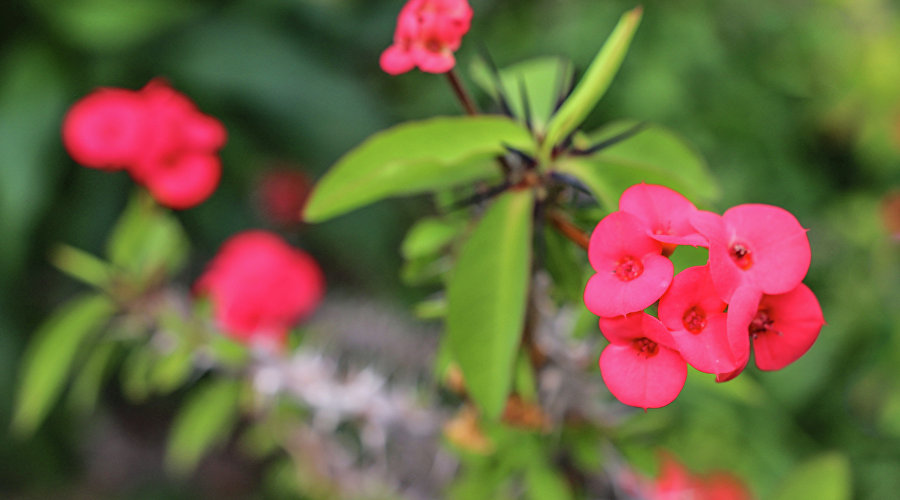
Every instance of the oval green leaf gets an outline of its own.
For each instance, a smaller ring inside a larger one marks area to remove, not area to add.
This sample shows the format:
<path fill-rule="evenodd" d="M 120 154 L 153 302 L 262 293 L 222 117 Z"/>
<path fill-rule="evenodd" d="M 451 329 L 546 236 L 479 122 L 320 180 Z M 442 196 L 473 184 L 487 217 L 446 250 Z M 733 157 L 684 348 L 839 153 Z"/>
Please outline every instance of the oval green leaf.
<path fill-rule="evenodd" d="M 545 139 L 542 145 L 542 153 L 546 153 L 578 127 L 590 113 L 605 93 L 619 69 L 642 17 L 642 7 L 638 7 L 623 15 L 610 36 L 606 41 L 569 97 L 549 122 Z M 540 156 L 546 158 L 546 154 Z"/>
<path fill-rule="evenodd" d="M 341 158 L 320 181 L 313 191 L 303 213 L 304 219 L 309 222 L 320 222 L 388 197 L 436 190 L 497 176 L 500 170 L 493 158 L 504 153 L 506 145 L 527 150 L 533 149 L 531 136 L 527 130 L 509 118 L 498 116 L 464 116 L 438 118 L 402 124 L 374 135 Z"/>
<path fill-rule="evenodd" d="M 506 193 L 497 198 L 463 245 L 448 284 L 447 340 L 453 357 L 458 363 L 463 374 L 467 389 L 473 400 L 489 418 L 498 418 L 503 409 L 512 383 L 516 355 L 523 329 L 529 283 L 531 256 L 533 193 L 527 190 Z"/>
<path fill-rule="evenodd" d="M 167 467 L 175 473 L 185 473 L 194 468 L 204 454 L 227 437 L 238 417 L 238 402 L 241 388 L 235 381 L 224 379 L 210 381 L 207 385 L 195 389 L 176 418 L 169 436 L 166 461 Z"/>
<path fill-rule="evenodd" d="M 665 185 L 679 192 L 695 202 L 708 203 L 717 198 L 720 193 L 718 185 L 710 173 L 702 157 L 680 136 L 660 126 L 651 125 L 629 138 L 604 149 L 593 155 L 561 158 L 552 169 L 573 176 L 583 183 L 608 210 L 616 210 L 620 194 L 630 186 L 640 182 Z M 632 127 L 634 123 L 619 122 L 608 125 L 590 136 L 590 140 L 583 142 L 585 147 L 616 135 Z"/>
<path fill-rule="evenodd" d="M 13 431 L 20 435 L 29 435 L 40 425 L 68 381 L 71 367 L 83 343 L 107 322 L 115 311 L 115 306 L 106 296 L 90 295 L 72 300 L 61 308 L 42 325 L 30 343 L 23 357 L 21 379 L 12 426 Z"/>

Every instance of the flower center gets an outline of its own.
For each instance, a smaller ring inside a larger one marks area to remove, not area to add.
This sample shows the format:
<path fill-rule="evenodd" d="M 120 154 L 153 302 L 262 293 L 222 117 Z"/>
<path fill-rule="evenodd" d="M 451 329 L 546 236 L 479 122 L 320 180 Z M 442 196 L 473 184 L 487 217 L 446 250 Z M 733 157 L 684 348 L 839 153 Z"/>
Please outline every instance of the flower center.
<path fill-rule="evenodd" d="M 683 317 L 683 324 L 686 330 L 692 333 L 697 334 L 701 333 L 707 324 L 706 317 L 704 311 L 695 305 L 686 311 Z"/>
<path fill-rule="evenodd" d="M 729 254 L 735 264 L 743 270 L 748 270 L 753 264 L 752 254 L 749 248 L 744 243 L 738 242 L 734 242 L 729 249 Z"/>
<path fill-rule="evenodd" d="M 621 281 L 630 281 L 640 276 L 643 271 L 643 266 L 640 261 L 630 256 L 626 256 L 617 263 L 614 273 Z"/>
<path fill-rule="evenodd" d="M 774 322 L 766 311 L 760 309 L 749 325 L 748 332 L 751 338 L 755 339 L 760 335 L 771 331 L 771 328 Z"/>
<path fill-rule="evenodd" d="M 633 340 L 632 344 L 634 349 L 640 354 L 638 355 L 648 358 L 655 356 L 657 353 L 659 348 L 657 343 L 645 337 Z"/>

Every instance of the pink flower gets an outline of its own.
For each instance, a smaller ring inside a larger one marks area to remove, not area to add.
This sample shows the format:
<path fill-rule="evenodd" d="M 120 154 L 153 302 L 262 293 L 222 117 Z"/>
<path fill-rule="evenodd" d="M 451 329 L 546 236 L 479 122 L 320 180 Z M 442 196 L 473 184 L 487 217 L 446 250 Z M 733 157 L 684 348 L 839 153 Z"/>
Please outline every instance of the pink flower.
<path fill-rule="evenodd" d="M 706 475 L 693 474 L 670 453 L 661 453 L 660 476 L 655 480 L 651 480 L 647 486 L 645 498 L 649 500 L 750 500 L 752 496 L 747 487 L 742 481 L 729 472 L 716 472 Z"/>
<path fill-rule="evenodd" d="M 140 156 L 148 134 L 145 116 L 146 110 L 145 103 L 139 93 L 123 89 L 111 88 L 101 88 L 78 101 L 68 112 L 63 122 L 62 131 L 64 145 L 74 160 L 88 167 L 112 170 L 120 169 L 135 163 Z"/>
<path fill-rule="evenodd" d="M 312 187 L 312 182 L 309 177 L 300 171 L 287 168 L 279 168 L 268 171 L 264 174 L 257 187 L 257 193 L 259 208 L 267 220 L 281 226 L 289 226 L 298 224 L 301 220 L 301 213 Z"/>
<path fill-rule="evenodd" d="M 726 211 L 721 217 L 713 213 L 700 211 L 693 216 L 691 221 L 695 228 L 709 240 L 709 268 L 714 283 L 722 299 L 729 303 L 735 290 L 744 285 L 748 285 L 766 294 L 781 294 L 792 290 L 801 282 L 808 270 L 811 258 L 809 242 L 806 231 L 792 214 L 780 207 L 758 204 L 737 205 Z"/>
<path fill-rule="evenodd" d="M 657 319 L 645 313 L 641 312 L 618 318 L 600 318 L 599 327 L 610 343 L 600 355 L 599 365 L 603 379 L 612 394 L 622 403 L 646 409 L 665 406 L 677 397 L 684 385 L 687 373 L 686 363 L 675 349 L 675 343 L 668 331 Z"/>
<path fill-rule="evenodd" d="M 812 346 L 825 322 L 821 308 L 813 292 L 802 283 L 787 293 L 773 295 L 763 294 L 751 286 L 744 286 L 735 291 L 728 310 L 727 327 L 728 340 L 740 363 L 736 372 L 716 379 L 721 382 L 738 374 L 749 358 L 750 345 L 752 342 L 757 366 L 762 370 L 778 370 L 799 359 Z"/>
<path fill-rule="evenodd" d="M 732 352 L 726 332 L 726 303 L 719 298 L 712 281 L 707 266 L 699 266 L 686 269 L 674 277 L 672 285 L 659 301 L 658 314 L 661 321 L 670 332 L 682 357 L 692 366 L 699 371 L 716 374 L 730 372 L 738 368 L 738 360 Z"/>
<path fill-rule="evenodd" d="M 108 169 L 127 169 L 136 181 L 145 185 L 157 201 L 172 208 L 182 209 L 197 205 L 213 193 L 221 175 L 221 166 L 217 152 L 226 142 L 226 131 L 219 121 L 200 112 L 189 99 L 160 80 L 153 80 L 138 92 L 121 89 L 100 89 L 77 102 L 68 113 L 63 124 L 63 139 L 67 149 L 75 160 L 89 167 Z"/>
<path fill-rule="evenodd" d="M 670 255 L 677 245 L 708 246 L 707 240 L 694 229 L 690 222 L 691 218 L 697 211 L 696 207 L 686 198 L 673 190 L 663 186 L 640 183 L 632 186 L 623 192 L 619 201 L 619 209 L 640 218 L 646 223 L 648 232 L 651 237 L 664 244 L 664 255 Z"/>
<path fill-rule="evenodd" d="M 209 295 L 214 309 L 214 317 L 222 329 L 235 339 L 248 343 L 270 347 L 283 347 L 289 329 L 315 309 L 324 294 L 324 278 L 318 265 L 308 254 L 290 246 L 277 236 L 264 231 L 254 230 L 237 234 L 226 241 L 195 285 L 196 292 Z"/>
<path fill-rule="evenodd" d="M 459 48 L 462 36 L 469 30 L 473 12 L 466 0 L 409 0 L 400 12 L 394 36 L 394 43 L 383 52 L 380 59 L 380 65 L 385 72 L 394 75 L 406 72 L 417 66 L 423 71 L 433 73 L 443 73 L 452 69 L 455 64 L 454 52 Z"/>
<path fill-rule="evenodd" d="M 675 270 L 671 261 L 662 255 L 662 244 L 648 235 L 646 224 L 636 216 L 623 212 L 613 212 L 600 221 L 591 236 L 588 251 L 589 261 L 597 273 L 591 277 L 586 286 L 584 297 L 586 307 L 595 314 L 602 317 L 620 316 L 645 309 L 659 299 L 670 285 Z"/>

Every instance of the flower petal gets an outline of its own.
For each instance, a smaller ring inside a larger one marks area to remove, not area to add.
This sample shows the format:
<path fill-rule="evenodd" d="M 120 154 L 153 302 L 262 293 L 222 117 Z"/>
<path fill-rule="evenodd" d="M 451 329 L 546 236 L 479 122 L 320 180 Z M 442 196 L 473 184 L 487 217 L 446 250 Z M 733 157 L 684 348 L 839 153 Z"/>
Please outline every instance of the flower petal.
<path fill-rule="evenodd" d="M 685 197 L 673 190 L 664 186 L 640 183 L 630 187 L 620 196 L 619 207 L 621 211 L 634 215 L 642 219 L 647 225 L 648 234 L 658 241 L 671 244 L 684 244 L 696 246 L 703 246 L 707 244 L 706 239 L 698 233 L 690 223 L 690 218 L 698 209 Z"/>
<path fill-rule="evenodd" d="M 757 335 L 753 340 L 756 365 L 763 370 L 775 370 L 780 369 L 795 361 L 808 351 L 817 338 L 821 328 L 825 323 L 820 305 L 812 291 L 803 283 L 788 293 L 777 295 L 764 295 L 758 309 L 767 312 L 768 316 L 773 322 L 768 332 Z"/>
<path fill-rule="evenodd" d="M 593 313 L 602 317 L 622 316 L 629 313 L 640 311 L 653 304 L 663 295 L 670 284 L 674 273 L 674 266 L 670 260 L 659 255 L 649 255 L 642 260 L 643 270 L 641 275 L 629 281 L 622 281 L 611 270 L 598 272 L 590 278 L 585 288 L 584 299 L 586 307 Z"/>
<path fill-rule="evenodd" d="M 677 397 L 684 385 L 687 373 L 686 364 L 678 353 L 660 345 L 655 355 L 647 357 L 630 345 L 609 344 L 601 355 L 599 362 L 602 377 L 610 391 L 618 400 L 625 404 L 646 409 L 662 407 L 670 403 Z"/>

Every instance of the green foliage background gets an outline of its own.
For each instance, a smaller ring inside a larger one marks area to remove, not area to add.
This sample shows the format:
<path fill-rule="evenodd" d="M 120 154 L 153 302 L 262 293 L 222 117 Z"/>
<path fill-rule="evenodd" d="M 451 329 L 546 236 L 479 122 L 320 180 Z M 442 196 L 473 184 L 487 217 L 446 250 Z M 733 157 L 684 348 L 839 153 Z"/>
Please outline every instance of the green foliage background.
<path fill-rule="evenodd" d="M 694 372 L 679 400 L 665 409 L 637 415 L 608 435 L 638 467 L 652 472 L 655 446 L 667 446 L 694 469 L 730 468 L 748 480 L 760 497 L 823 498 L 890 498 L 900 489 L 900 245 L 883 226 L 882 199 L 900 183 L 900 6 L 887 0 L 757 1 L 730 0 L 673 2 L 648 0 L 640 27 L 622 69 L 586 129 L 626 117 L 658 123 L 686 137 L 705 157 L 724 190 L 714 210 L 745 202 L 774 203 L 792 211 L 809 230 L 814 256 L 807 282 L 820 298 L 828 323 L 810 354 L 780 373 L 752 372 L 729 384 L 718 385 Z M 105 237 L 134 188 L 125 173 L 109 174 L 79 167 L 65 155 L 59 137 L 60 120 L 69 104 L 99 85 L 136 88 L 161 75 L 229 128 L 223 182 L 210 201 L 178 215 L 196 244 L 185 282 L 193 279 L 221 242 L 234 231 L 267 225 L 254 207 L 255 183 L 267 168 L 288 163 L 317 177 L 345 151 L 376 131 L 405 120 L 460 113 L 443 79 L 416 72 L 392 78 L 378 70 L 377 56 L 390 42 L 400 1 L 330 0 L 179 1 L 175 0 L 16 0 L 0 4 L 0 429 L 8 428 L 16 370 L 25 344 L 47 313 L 79 287 L 49 266 L 49 251 L 57 241 L 100 254 Z M 464 77 L 482 42 L 501 67 L 535 56 L 567 56 L 582 72 L 622 12 L 635 5 L 625 1 L 472 1 L 476 18 L 458 56 Z M 412 222 L 431 211 L 424 198 L 381 203 L 303 231 L 303 244 L 324 264 L 331 288 L 371 294 L 410 305 L 424 293 L 400 284 L 400 238 Z M 76 457 L 97 420 L 75 420 L 59 409 L 34 438 L 21 442 L 0 431 L 0 494 L 76 493 L 85 480 Z M 190 487 L 152 476 L 123 495 L 189 495 Z"/>

